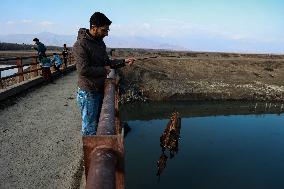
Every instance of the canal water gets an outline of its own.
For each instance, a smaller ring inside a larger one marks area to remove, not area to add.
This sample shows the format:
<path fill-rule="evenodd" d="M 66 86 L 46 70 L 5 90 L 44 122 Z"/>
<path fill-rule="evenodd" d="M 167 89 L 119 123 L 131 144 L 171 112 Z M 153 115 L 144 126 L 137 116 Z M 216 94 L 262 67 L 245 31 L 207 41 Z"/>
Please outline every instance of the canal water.
<path fill-rule="evenodd" d="M 145 189 L 145 188 L 154 189 L 180 188 L 199 189 L 241 189 L 284 189 L 284 115 L 280 104 L 262 103 L 225 103 L 221 104 L 215 103 L 183 103 L 171 103 L 135 104 L 124 106 L 121 110 L 122 119 L 127 123 L 131 129 L 125 138 L 126 160 L 125 158 L 126 176 L 126 188 Z M 178 151 L 171 156 L 167 148 L 163 154 L 160 144 L 160 137 L 163 133 L 172 114 L 170 113 L 175 110 L 181 113 L 181 127 L 178 147 Z M 157 176 L 158 169 L 157 162 L 161 157 L 164 157 L 165 168 L 160 170 L 161 174 Z"/>
<path fill-rule="evenodd" d="M 18 72 L 18 68 L 16 68 L 7 70 L 1 72 L 1 77 L 2 77 L 8 76 L 14 74 Z M 0 65 L 0 68 L 2 68 L 14 66 L 15 65 Z M 23 69 L 26 69 L 30 66 L 24 66 Z"/>

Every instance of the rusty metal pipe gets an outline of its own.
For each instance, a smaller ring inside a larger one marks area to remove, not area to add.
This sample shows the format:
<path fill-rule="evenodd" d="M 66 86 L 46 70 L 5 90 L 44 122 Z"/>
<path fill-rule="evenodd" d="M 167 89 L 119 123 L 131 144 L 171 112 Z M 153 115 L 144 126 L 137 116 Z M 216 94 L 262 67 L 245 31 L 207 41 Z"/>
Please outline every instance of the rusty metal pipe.
<path fill-rule="evenodd" d="M 91 156 L 90 167 L 89 166 L 88 176 L 86 184 L 86 189 L 97 189 L 101 188 L 106 189 L 115 189 L 116 187 L 115 177 L 117 157 L 114 150 L 106 148 L 101 148 L 103 149 L 94 149 L 94 150 Z"/>
<path fill-rule="evenodd" d="M 114 135 L 115 133 L 115 80 L 113 79 L 107 79 L 105 83 L 104 97 L 102 107 L 99 121 L 97 131 L 97 135 Z"/>
<path fill-rule="evenodd" d="M 89 189 L 105 188 L 106 189 L 120 189 L 124 188 L 124 157 L 123 136 L 116 133 L 117 129 L 117 125 L 119 121 L 117 117 L 118 113 L 116 113 L 118 107 L 116 96 L 116 80 L 113 78 L 108 78 L 105 83 L 104 97 L 100 115 L 100 117 L 96 135 L 92 137 L 83 137 L 84 153 L 85 167 L 86 173 L 86 188 Z"/>

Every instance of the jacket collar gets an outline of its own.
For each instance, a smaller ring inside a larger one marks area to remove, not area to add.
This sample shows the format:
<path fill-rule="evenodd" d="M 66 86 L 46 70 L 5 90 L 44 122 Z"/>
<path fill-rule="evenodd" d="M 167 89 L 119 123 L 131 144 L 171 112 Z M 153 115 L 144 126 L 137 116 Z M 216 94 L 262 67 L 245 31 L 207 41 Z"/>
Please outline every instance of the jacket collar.
<path fill-rule="evenodd" d="M 80 28 L 78 32 L 78 33 L 77 39 L 79 40 L 80 39 L 87 39 L 93 41 L 100 42 L 104 40 L 102 38 L 98 38 L 94 37 L 90 34 L 88 29 L 84 28 Z"/>

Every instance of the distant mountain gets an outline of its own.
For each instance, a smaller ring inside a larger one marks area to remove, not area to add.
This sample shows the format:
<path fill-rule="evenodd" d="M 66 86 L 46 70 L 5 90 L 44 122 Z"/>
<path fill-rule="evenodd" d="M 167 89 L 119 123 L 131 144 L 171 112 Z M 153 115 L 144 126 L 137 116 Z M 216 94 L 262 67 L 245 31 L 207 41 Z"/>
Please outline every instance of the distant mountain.
<path fill-rule="evenodd" d="M 170 44 L 160 39 L 155 40 L 149 39 L 145 37 L 129 36 L 124 37 L 118 36 L 109 36 L 104 40 L 106 44 L 108 47 L 119 48 L 137 48 L 154 49 L 158 49 L 177 50 L 186 50 L 184 47 L 172 44 Z"/>
<path fill-rule="evenodd" d="M 124 37 L 116 36 L 110 36 L 105 38 L 106 45 L 109 47 L 116 48 L 138 48 L 157 49 L 180 50 L 186 50 L 184 47 L 172 44 L 170 44 L 162 39 L 153 40 L 149 39 L 146 37 L 128 36 Z M 76 35 L 60 35 L 52 33 L 46 32 L 42 32 L 44 33 L 32 34 L 16 34 L 4 35 L 0 35 L 0 42 L 14 43 L 23 44 L 31 44 L 33 43 L 32 39 L 36 37 L 40 39 L 41 42 L 48 46 L 61 46 L 65 43 L 69 46 L 73 46 L 73 45 L 76 40 Z"/>
<path fill-rule="evenodd" d="M 23 44 L 21 43 L 28 44 L 32 44 L 33 42 L 32 40 L 36 37 L 40 39 L 41 42 L 48 46 L 63 46 L 66 42 L 67 46 L 72 46 L 75 41 L 76 37 L 75 35 L 60 35 L 47 32 L 41 32 L 43 33 L 33 34 L 16 34 L 4 35 L 0 35 L 0 41 L 3 42 L 14 43 Z"/>

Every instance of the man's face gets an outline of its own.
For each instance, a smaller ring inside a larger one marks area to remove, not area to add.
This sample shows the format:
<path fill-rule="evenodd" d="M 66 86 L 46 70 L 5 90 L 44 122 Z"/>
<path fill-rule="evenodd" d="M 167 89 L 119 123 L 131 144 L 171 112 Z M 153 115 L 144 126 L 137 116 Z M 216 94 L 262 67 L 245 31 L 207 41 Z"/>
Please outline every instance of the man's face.
<path fill-rule="evenodd" d="M 99 27 L 93 26 L 91 30 L 92 30 L 92 35 L 96 37 L 103 38 L 106 36 L 108 36 L 109 29 L 109 25 L 104 25 L 106 26 Z"/>

